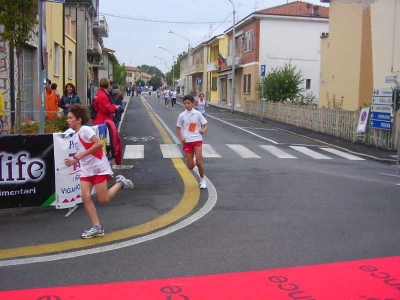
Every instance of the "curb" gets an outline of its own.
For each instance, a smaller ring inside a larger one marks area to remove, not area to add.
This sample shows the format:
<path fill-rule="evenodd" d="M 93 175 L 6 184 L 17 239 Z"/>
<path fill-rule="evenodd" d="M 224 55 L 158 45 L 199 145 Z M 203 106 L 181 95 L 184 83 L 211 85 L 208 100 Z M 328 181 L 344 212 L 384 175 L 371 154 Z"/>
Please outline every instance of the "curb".
<path fill-rule="evenodd" d="M 304 138 L 321 143 L 325 145 L 345 151 L 349 153 L 367 158 L 377 161 L 387 163 L 396 163 L 396 159 L 389 159 L 381 158 L 371 155 L 354 151 L 337 145 L 333 144 L 314 138 L 304 135 L 285 129 L 278 127 L 274 125 L 266 124 L 269 126 L 281 131 L 300 137 Z M 240 111 L 236 111 L 231 113 L 228 108 L 218 106 L 210 103 L 210 107 L 217 109 L 222 109 L 233 115 L 237 116 L 243 119 L 254 122 L 254 123 L 265 124 L 265 122 L 255 120 L 248 118 L 246 113 Z M 263 119 L 268 120 L 275 123 L 280 123 L 269 119 Z M 288 126 L 292 126 L 293 125 L 282 123 Z"/>

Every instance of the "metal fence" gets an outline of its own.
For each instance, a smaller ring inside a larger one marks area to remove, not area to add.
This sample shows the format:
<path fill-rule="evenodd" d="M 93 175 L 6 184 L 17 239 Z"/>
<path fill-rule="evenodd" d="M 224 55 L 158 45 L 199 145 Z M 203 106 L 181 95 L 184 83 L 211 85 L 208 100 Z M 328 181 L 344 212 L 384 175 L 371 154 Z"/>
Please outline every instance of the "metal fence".
<path fill-rule="evenodd" d="M 264 109 L 262 117 L 275 121 L 296 126 L 314 131 L 319 132 L 353 141 L 359 140 L 366 144 L 376 146 L 380 148 L 393 150 L 397 148 L 397 135 L 393 135 L 393 131 L 399 126 L 394 126 L 394 130 L 381 130 L 371 128 L 369 122 L 366 131 L 362 136 L 356 134 L 360 111 L 348 111 L 336 109 L 319 108 L 310 106 L 303 106 L 281 103 L 264 102 Z M 245 101 L 245 113 L 252 115 L 261 116 L 261 112 L 262 108 L 261 101 L 255 100 Z M 399 120 L 400 113 L 397 111 L 397 120 Z"/>

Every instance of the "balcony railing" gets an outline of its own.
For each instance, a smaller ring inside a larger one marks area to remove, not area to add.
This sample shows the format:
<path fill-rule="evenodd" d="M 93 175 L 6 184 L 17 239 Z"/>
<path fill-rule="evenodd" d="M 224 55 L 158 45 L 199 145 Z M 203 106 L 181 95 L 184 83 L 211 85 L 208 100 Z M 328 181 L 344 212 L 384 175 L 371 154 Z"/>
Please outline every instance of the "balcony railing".
<path fill-rule="evenodd" d="M 207 64 L 207 72 L 211 72 L 212 71 L 218 70 L 218 65 L 217 61 L 214 61 Z"/>
<path fill-rule="evenodd" d="M 94 43 L 89 44 L 87 49 L 87 53 L 93 55 L 102 55 L 102 50 L 101 46 L 99 42 L 92 42 Z"/>
<path fill-rule="evenodd" d="M 239 65 L 242 64 L 242 57 L 240 56 L 236 56 L 235 59 L 235 65 Z M 231 55 L 227 57 L 227 65 L 228 67 L 232 66 L 233 56 Z"/>
<path fill-rule="evenodd" d="M 108 37 L 109 33 L 109 29 L 105 16 L 101 16 L 103 17 L 96 17 L 94 21 L 93 22 L 93 29 L 97 35 L 97 36 L 102 37 Z"/>
<path fill-rule="evenodd" d="M 197 65 L 193 65 L 189 67 L 189 74 L 200 73 L 204 72 L 204 68 L 203 64 L 195 64 Z"/>

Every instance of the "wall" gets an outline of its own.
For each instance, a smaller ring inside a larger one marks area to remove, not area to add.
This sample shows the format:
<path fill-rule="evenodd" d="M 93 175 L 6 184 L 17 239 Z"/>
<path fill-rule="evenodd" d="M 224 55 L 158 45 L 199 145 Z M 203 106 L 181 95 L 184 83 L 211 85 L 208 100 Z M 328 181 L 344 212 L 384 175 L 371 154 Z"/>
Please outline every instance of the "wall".
<path fill-rule="evenodd" d="M 385 84 L 385 76 L 396 75 L 400 76 L 400 20 L 400 0 L 386 0 L 384 1 L 376 1 L 371 6 L 372 41 L 373 49 L 372 53 L 374 70 L 373 75 L 374 88 L 388 88 L 394 85 L 392 84 Z"/>
<path fill-rule="evenodd" d="M 328 107 L 327 98 L 328 93 L 331 99 L 334 94 L 338 100 L 343 96 L 344 100 L 342 108 L 346 110 L 355 110 L 359 109 L 359 92 L 360 76 L 361 54 L 362 26 L 362 3 L 349 3 L 345 4 L 341 1 L 331 0 L 330 9 L 329 38 L 322 39 L 322 52 L 320 85 L 319 100 L 318 107 Z"/>
<path fill-rule="evenodd" d="M 262 19 L 260 26 L 260 51 L 259 60 L 260 64 L 266 64 L 268 73 L 273 68 L 283 67 L 288 62 L 297 67 L 297 70 L 302 71 L 304 79 L 311 79 L 311 89 L 305 91 L 305 95 L 312 92 L 317 98 L 319 94 L 320 62 L 320 37 L 323 32 L 328 32 L 329 28 L 328 19 L 310 18 L 294 18 L 290 17 L 268 16 L 267 19 Z M 305 80 L 301 87 L 305 89 Z"/>

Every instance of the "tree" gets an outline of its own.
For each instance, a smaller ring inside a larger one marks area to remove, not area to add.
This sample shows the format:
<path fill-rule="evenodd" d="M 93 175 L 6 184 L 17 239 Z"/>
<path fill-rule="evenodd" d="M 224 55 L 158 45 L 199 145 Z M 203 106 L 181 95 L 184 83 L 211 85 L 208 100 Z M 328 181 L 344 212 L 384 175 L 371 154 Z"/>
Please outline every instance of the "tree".
<path fill-rule="evenodd" d="M 125 64 L 120 65 L 117 59 L 115 57 L 115 60 L 113 60 L 113 83 L 117 83 L 118 84 L 122 87 L 124 87 L 126 83 L 126 71 Z"/>
<path fill-rule="evenodd" d="M 289 99 L 292 101 L 298 97 L 303 90 L 299 86 L 304 80 L 302 77 L 301 71 L 297 71 L 296 66 L 292 66 L 289 62 L 289 64 L 285 64 L 285 66 L 281 68 L 273 68 L 264 79 L 258 84 L 257 89 L 260 98 L 266 99 L 273 102 L 285 101 Z M 261 92 L 262 90 L 261 88 L 264 84 L 264 94 L 262 98 Z"/>
<path fill-rule="evenodd" d="M 138 79 L 135 83 L 136 86 L 143 86 L 141 87 L 145 86 L 145 81 L 141 79 Z"/>
<path fill-rule="evenodd" d="M 142 65 L 137 67 L 142 71 L 151 75 L 162 76 L 163 76 L 163 72 L 156 67 L 154 66 Z"/>
<path fill-rule="evenodd" d="M 153 76 L 148 82 L 149 85 L 153 86 L 153 90 L 157 90 L 158 88 L 162 86 L 162 81 L 160 76 Z"/>
<path fill-rule="evenodd" d="M 15 82 L 19 81 L 22 74 L 22 67 L 20 61 L 20 57 L 22 52 L 22 48 L 30 38 L 33 33 L 33 29 L 37 19 L 36 17 L 37 1 L 31 0 L 0 0 L 0 24 L 3 24 L 4 28 L 2 35 L 3 39 L 9 42 L 10 64 L 10 101 L 12 113 L 11 116 L 11 121 L 12 125 L 15 125 L 15 118 L 17 125 L 16 131 L 19 132 L 20 122 L 21 117 L 20 100 L 21 91 L 20 84 L 17 85 L 18 93 L 17 100 L 15 97 Z M 17 77 L 15 80 L 14 59 L 14 49 L 15 51 L 18 63 L 18 68 Z M 17 119 L 15 116 L 15 105 L 17 101 L 18 112 Z"/>

